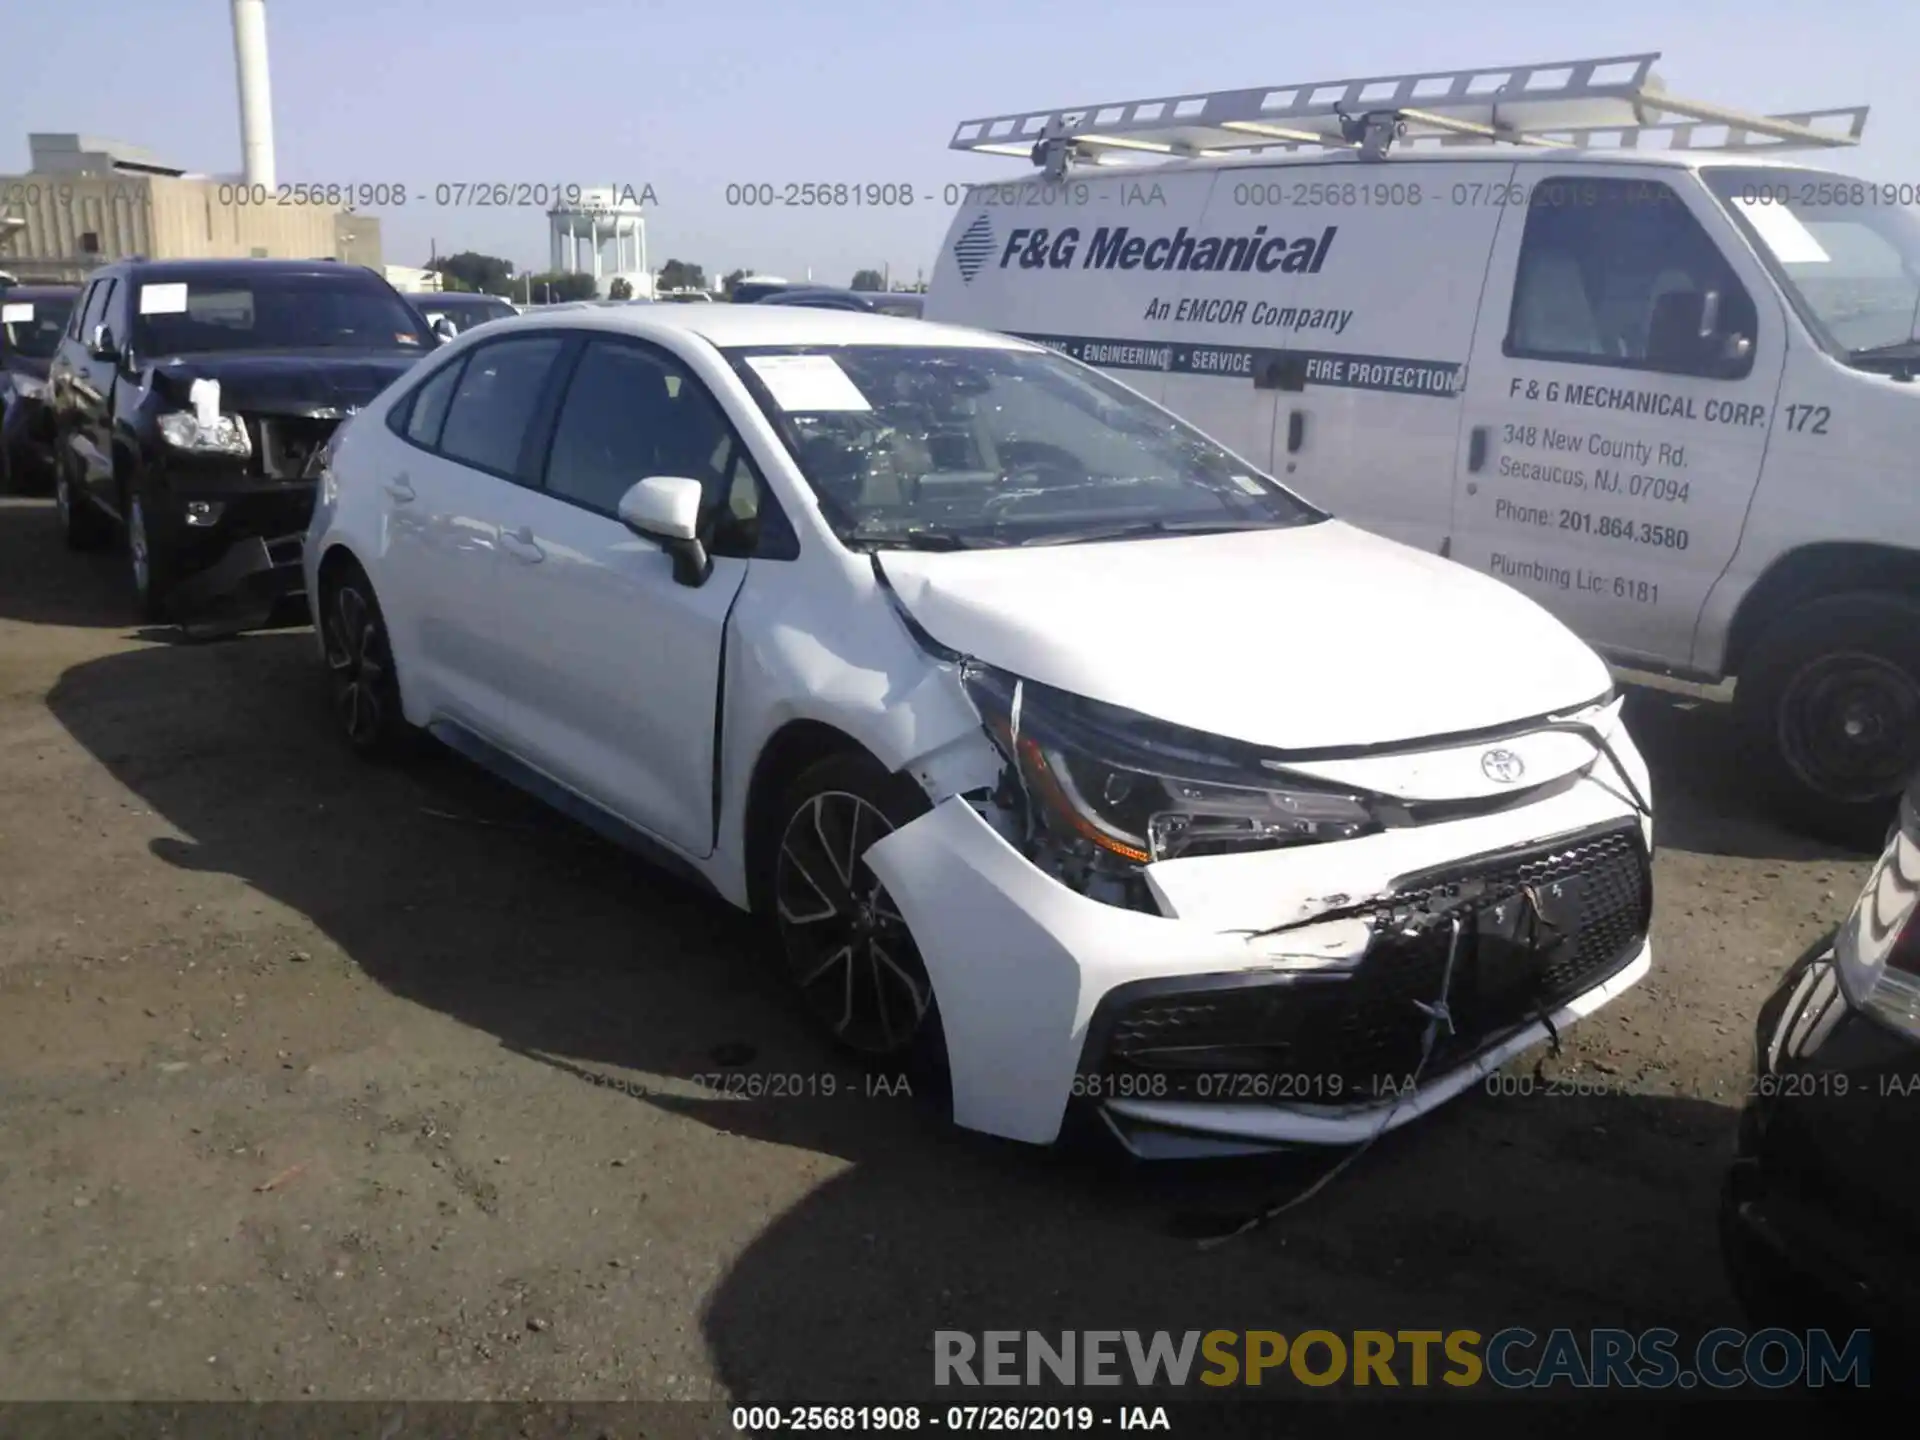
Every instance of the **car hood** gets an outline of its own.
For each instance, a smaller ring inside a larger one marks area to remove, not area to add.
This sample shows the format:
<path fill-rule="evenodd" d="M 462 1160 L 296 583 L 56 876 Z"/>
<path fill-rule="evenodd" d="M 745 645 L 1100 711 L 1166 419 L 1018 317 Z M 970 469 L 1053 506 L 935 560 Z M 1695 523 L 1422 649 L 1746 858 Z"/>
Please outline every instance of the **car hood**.
<path fill-rule="evenodd" d="M 1041 547 L 949 552 L 884 551 L 878 559 L 888 582 L 916 622 L 939 643 L 1023 678 L 1210 733 L 1280 750 L 1314 750 L 1404 742 L 1494 728 L 1578 707 L 1608 692 L 1612 677 L 1597 655 L 1538 604 L 1497 580 L 1333 520 L 1290 529 Z"/>
<path fill-rule="evenodd" d="M 169 358 L 153 366 L 154 387 L 185 404 L 193 379 L 216 379 L 221 385 L 221 407 L 228 411 L 267 415 L 304 415 L 319 410 L 361 409 L 390 384 L 409 371 L 429 350 L 420 354 L 377 352 L 221 352 Z"/>
<path fill-rule="evenodd" d="M 50 359 L 14 354 L 8 354 L 0 359 L 0 370 L 19 373 L 42 380 L 46 379 L 49 373 Z"/>

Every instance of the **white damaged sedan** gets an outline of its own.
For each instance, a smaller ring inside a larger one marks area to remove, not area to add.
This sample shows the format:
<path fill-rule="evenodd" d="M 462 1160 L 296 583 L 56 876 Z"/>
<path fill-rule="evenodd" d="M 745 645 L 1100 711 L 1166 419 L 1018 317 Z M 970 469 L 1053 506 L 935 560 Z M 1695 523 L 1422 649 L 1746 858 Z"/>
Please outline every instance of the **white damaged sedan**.
<path fill-rule="evenodd" d="M 1604 663 L 1542 608 L 1496 581 L 1333 520 L 1155 404 L 1060 354 L 1000 336 L 888 317 L 781 307 L 654 305 L 502 319 L 446 345 L 335 434 L 303 562 L 344 736 L 368 755 L 396 754 L 423 731 L 764 917 L 773 950 L 823 1032 L 869 1061 L 926 1079 L 963 1127 L 1044 1144 L 1085 1115 L 1142 1156 L 1362 1141 L 1429 1109 L 1633 984 L 1649 970 L 1651 816 L 1647 780 Z"/>

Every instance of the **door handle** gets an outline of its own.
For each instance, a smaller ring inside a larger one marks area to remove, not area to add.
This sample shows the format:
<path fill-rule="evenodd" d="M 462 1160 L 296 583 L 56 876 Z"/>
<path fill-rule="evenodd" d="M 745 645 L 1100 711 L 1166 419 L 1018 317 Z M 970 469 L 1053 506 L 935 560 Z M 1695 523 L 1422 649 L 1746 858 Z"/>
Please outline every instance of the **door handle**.
<path fill-rule="evenodd" d="M 1306 425 L 1306 412 L 1296 409 L 1289 412 L 1287 439 L 1287 452 L 1291 454 L 1299 452 L 1303 445 Z"/>
<path fill-rule="evenodd" d="M 1482 469 L 1486 461 L 1489 437 L 1489 427 L 1483 425 L 1473 427 L 1470 432 L 1467 466 L 1469 472 L 1477 473 Z"/>
<path fill-rule="evenodd" d="M 385 488 L 390 497 L 397 503 L 407 503 L 416 499 L 416 493 L 407 475 L 402 474 L 395 477 L 386 484 Z"/>
<path fill-rule="evenodd" d="M 529 526 L 523 526 L 514 532 L 503 531 L 501 535 L 502 549 L 508 554 L 525 563 L 538 563 L 544 559 L 544 551 L 535 539 Z"/>

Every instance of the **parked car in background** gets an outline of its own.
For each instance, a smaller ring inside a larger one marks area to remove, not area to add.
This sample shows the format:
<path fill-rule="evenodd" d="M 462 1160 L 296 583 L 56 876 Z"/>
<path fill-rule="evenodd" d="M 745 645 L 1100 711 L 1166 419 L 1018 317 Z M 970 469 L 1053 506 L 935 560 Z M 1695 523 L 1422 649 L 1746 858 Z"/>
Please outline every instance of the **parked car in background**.
<path fill-rule="evenodd" d="M 1920 1354 L 1920 1236 L 1914 1229 L 1914 1201 L 1920 1177 L 1915 1141 L 1920 1137 L 1920 777 L 1915 777 L 1886 846 L 1846 921 L 1793 964 L 1762 1008 L 1756 1034 L 1755 1077 L 1741 1121 L 1720 1214 L 1723 1249 L 1731 1281 L 1755 1326 L 1824 1327 L 1837 1336 L 1863 1326 L 1874 1331 L 1873 1382 L 1880 1387 L 1916 1383 L 1912 1361 Z"/>
<path fill-rule="evenodd" d="M 65 538 L 72 548 L 92 548 L 124 532 L 134 595 L 145 618 L 186 620 L 220 612 L 263 614 L 300 588 L 299 544 L 314 502 L 313 460 L 334 429 L 436 346 L 424 321 L 382 277 L 366 268 L 333 262 L 254 260 L 118 261 L 95 272 L 75 307 L 50 367 L 49 392 L 56 426 L 55 492 Z"/>
<path fill-rule="evenodd" d="M 0 494 L 52 484 L 53 417 L 45 402 L 48 367 L 79 292 L 76 286 L 12 286 L 0 291 Z"/>
<path fill-rule="evenodd" d="M 502 298 L 490 295 L 466 292 L 424 292 L 407 297 L 422 314 L 430 328 L 443 317 L 451 323 L 456 334 L 489 321 L 510 317 L 517 313 L 514 307 Z"/>
<path fill-rule="evenodd" d="M 768 295 L 759 304 L 796 305 L 894 315 L 920 319 L 924 306 L 924 295 L 915 292 L 860 291 L 830 287 L 802 287 L 796 286 Z"/>
<path fill-rule="evenodd" d="M 791 287 L 793 283 L 779 277 L 765 276 L 751 276 L 735 282 L 730 295 L 731 303 L 740 304 L 756 303 L 767 296 Z"/>
<path fill-rule="evenodd" d="M 658 306 L 524 315 L 460 337 L 377 401 L 328 448 L 304 562 L 342 735 L 363 754 L 396 755 L 423 729 L 566 811 L 703 882 L 760 918 L 795 990 L 833 1041 L 946 1102 L 958 1124 L 1022 1141 L 1053 1142 L 1074 1106 L 1144 1156 L 1362 1141 L 1434 1107 L 1632 986 L 1649 968 L 1651 804 L 1606 665 L 1547 612 L 1507 585 L 1333 520 L 1137 393 L 1047 348 L 978 331 L 795 306 Z M 1462 664 L 1460 638 L 1493 636 L 1524 664 Z"/>

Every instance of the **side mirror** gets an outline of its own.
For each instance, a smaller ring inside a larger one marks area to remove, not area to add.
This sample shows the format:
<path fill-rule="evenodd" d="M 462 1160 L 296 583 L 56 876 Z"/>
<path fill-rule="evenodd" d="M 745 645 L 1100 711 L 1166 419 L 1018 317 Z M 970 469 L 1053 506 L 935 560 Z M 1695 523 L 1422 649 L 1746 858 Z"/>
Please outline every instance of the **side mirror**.
<path fill-rule="evenodd" d="M 88 341 L 87 349 L 91 358 L 98 361 L 116 361 L 119 357 L 119 349 L 109 328 L 102 324 L 94 327 Z"/>
<path fill-rule="evenodd" d="M 620 520 L 636 534 L 659 543 L 674 560 L 674 578 L 682 584 L 696 587 L 704 583 L 711 571 L 711 559 L 698 534 L 704 491 L 699 481 L 685 477 L 654 476 L 639 481 L 622 496 L 617 511 Z"/>
<path fill-rule="evenodd" d="M 431 318 L 431 328 L 432 332 L 442 344 L 456 338 L 459 332 L 457 327 L 446 315 L 436 315 Z"/>

